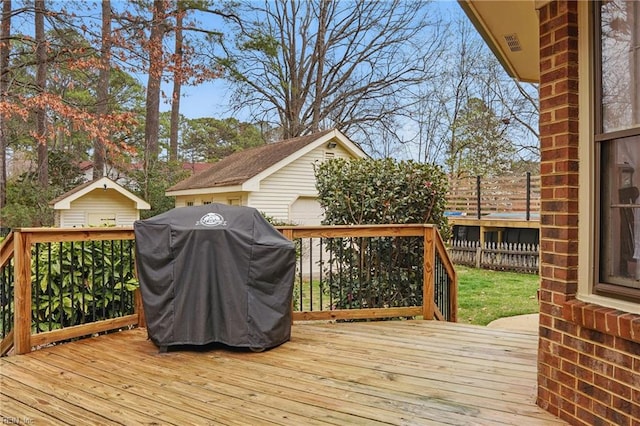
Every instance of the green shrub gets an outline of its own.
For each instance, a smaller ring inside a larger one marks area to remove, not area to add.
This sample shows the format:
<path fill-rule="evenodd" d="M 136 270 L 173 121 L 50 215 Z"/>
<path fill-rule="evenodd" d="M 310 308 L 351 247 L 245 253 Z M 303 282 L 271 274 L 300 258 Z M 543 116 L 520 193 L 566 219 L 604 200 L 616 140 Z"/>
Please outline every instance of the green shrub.
<path fill-rule="evenodd" d="M 319 194 L 319 201 L 325 212 L 324 224 L 415 224 L 430 223 L 436 225 L 445 239 L 449 237 L 450 231 L 444 214 L 447 185 L 446 175 L 440 167 L 408 161 L 363 159 L 355 160 L 333 159 L 316 166 L 317 187 Z M 330 276 L 330 289 L 336 308 L 363 308 L 422 305 L 422 273 L 423 239 L 419 237 L 382 237 L 378 238 L 333 238 L 326 245 L 334 252 L 327 271 Z"/>
<path fill-rule="evenodd" d="M 41 244 L 34 248 L 32 269 L 33 295 L 33 331 L 46 331 L 79 324 L 122 316 L 133 312 L 133 304 L 132 291 L 139 286 L 134 276 L 133 257 L 133 241 L 100 241 L 85 243 L 61 243 Z"/>
<path fill-rule="evenodd" d="M 361 159 L 355 160 L 333 159 L 322 163 L 316 167 L 317 188 L 319 193 L 319 201 L 325 212 L 324 224 L 404 224 L 431 223 L 437 225 L 445 238 L 449 231 L 447 221 L 444 215 L 446 201 L 445 197 L 448 184 L 446 174 L 439 166 L 408 161 Z"/>

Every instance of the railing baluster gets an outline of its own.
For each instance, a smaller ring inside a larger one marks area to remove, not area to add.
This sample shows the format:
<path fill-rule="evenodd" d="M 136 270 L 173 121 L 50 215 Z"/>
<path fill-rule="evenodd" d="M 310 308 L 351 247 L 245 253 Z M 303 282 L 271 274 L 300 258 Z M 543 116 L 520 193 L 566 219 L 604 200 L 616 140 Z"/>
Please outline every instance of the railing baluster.
<path fill-rule="evenodd" d="M 96 321 L 96 311 L 97 307 L 96 300 L 96 266 L 95 245 L 95 241 L 91 241 L 91 283 L 92 281 L 91 290 L 91 294 L 92 304 L 91 302 L 92 310 L 92 321 Z"/>
<path fill-rule="evenodd" d="M 48 315 L 47 313 L 48 321 L 48 330 L 51 330 L 53 327 L 53 301 L 52 270 L 52 266 L 53 262 L 52 259 L 52 243 L 48 242 L 47 245 L 47 261 L 48 269 L 47 284 L 48 306 Z"/>
<path fill-rule="evenodd" d="M 39 312 L 41 287 L 40 284 L 40 262 L 39 264 L 40 256 L 40 243 L 36 243 L 35 246 L 35 303 L 36 311 L 34 317 L 35 325 L 35 329 L 39 331 L 40 325 L 40 316 Z"/>
<path fill-rule="evenodd" d="M 323 237 L 318 238 L 319 250 L 319 282 L 318 286 L 319 290 L 319 306 L 320 306 L 319 310 L 324 310 L 323 297 L 324 288 L 323 275 L 324 264 L 323 263 L 323 253 L 324 249 L 323 244 Z"/>
<path fill-rule="evenodd" d="M 314 271 L 313 264 L 313 238 L 309 238 L 309 311 L 313 311 L 313 269 Z"/>
<path fill-rule="evenodd" d="M 80 264 L 81 270 L 79 288 L 81 292 L 81 312 L 80 323 L 86 323 L 86 296 L 85 273 L 86 269 L 85 258 L 85 242 L 81 240 L 80 253 Z"/>
<path fill-rule="evenodd" d="M 330 309 L 334 309 L 334 304 L 333 293 L 334 295 L 333 286 L 333 279 L 334 275 L 333 270 L 334 259 L 333 257 L 334 251 L 333 238 L 329 238 L 328 247 L 329 245 L 329 301 Z"/>
<path fill-rule="evenodd" d="M 70 263 L 69 268 L 70 284 L 70 297 L 71 305 L 70 312 L 71 312 L 69 320 L 70 320 L 70 325 L 74 325 L 75 323 L 74 319 L 75 295 L 74 264 L 74 242 L 72 241 L 69 245 L 69 258 Z"/>
<path fill-rule="evenodd" d="M 58 243 L 59 257 L 59 261 L 58 263 L 60 272 L 58 285 L 59 291 L 59 307 L 60 311 L 59 318 L 59 322 L 60 328 L 64 328 L 64 283 L 63 279 L 64 277 L 63 270 L 64 272 L 63 259 L 63 255 L 64 251 L 62 242 Z"/>
<path fill-rule="evenodd" d="M 119 316 L 124 315 L 125 299 L 125 283 L 124 266 L 124 262 L 122 258 L 122 254 L 124 253 L 124 247 L 123 240 L 119 240 L 120 259 L 118 263 L 120 267 L 120 277 L 119 275 L 120 283 L 120 301 Z"/>

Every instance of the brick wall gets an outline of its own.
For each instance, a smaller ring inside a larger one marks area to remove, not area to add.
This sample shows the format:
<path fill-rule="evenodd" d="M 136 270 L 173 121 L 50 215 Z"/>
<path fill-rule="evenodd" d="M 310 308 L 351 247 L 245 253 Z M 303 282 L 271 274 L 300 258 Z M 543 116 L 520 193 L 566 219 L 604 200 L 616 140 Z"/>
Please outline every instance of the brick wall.
<path fill-rule="evenodd" d="M 538 389 L 538 405 L 573 424 L 595 425 L 607 424 L 640 426 L 640 316 L 579 302 L 576 298 L 578 279 L 578 29 L 577 5 L 575 1 L 556 0 L 540 9 L 540 81 L 541 189 L 541 256 L 540 325 Z"/>

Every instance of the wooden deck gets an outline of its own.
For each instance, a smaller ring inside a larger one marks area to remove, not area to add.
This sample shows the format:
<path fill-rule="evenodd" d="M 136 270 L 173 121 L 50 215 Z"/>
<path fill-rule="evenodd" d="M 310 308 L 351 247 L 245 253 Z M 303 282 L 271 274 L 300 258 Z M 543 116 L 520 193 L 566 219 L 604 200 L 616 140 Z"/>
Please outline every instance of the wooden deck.
<path fill-rule="evenodd" d="M 200 351 L 172 351 L 163 354 L 147 339 L 145 329 L 136 329 L 51 347 L 28 354 L 0 358 L 0 411 L 4 423 L 35 424 L 176 424 L 289 424 L 294 425 L 345 424 L 437 424 L 536 425 L 565 424 L 535 405 L 536 357 L 537 337 L 533 334 L 434 321 L 390 321 L 384 322 L 294 325 L 290 342 L 266 352 L 255 353 L 216 348 Z"/>

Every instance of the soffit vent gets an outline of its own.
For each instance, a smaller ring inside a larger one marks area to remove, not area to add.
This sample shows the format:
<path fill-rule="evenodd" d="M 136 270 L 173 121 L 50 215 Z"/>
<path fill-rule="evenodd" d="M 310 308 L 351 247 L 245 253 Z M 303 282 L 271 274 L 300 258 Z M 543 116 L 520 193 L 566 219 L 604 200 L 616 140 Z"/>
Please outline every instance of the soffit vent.
<path fill-rule="evenodd" d="M 507 44 L 507 45 L 512 52 L 522 51 L 522 48 L 519 40 L 517 34 L 513 33 L 514 34 L 510 34 L 504 35 L 504 38 Z"/>

